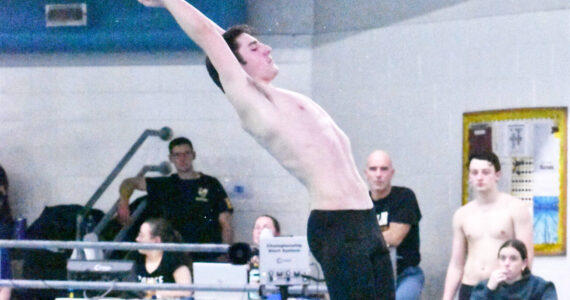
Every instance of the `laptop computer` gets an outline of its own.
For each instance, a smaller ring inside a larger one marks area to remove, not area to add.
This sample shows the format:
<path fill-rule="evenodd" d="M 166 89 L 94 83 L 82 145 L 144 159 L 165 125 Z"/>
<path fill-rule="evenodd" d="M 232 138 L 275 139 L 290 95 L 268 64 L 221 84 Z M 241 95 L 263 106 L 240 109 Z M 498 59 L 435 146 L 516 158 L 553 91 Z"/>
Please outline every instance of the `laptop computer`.
<path fill-rule="evenodd" d="M 194 284 L 198 285 L 203 284 L 213 285 L 221 287 L 228 286 L 242 285 L 245 287 L 247 284 L 247 279 L 248 265 L 235 265 L 227 263 L 211 263 L 193 262 L 193 276 Z M 194 300 L 218 300 L 222 299 L 235 300 L 248 299 L 247 292 L 233 292 L 211 291 L 195 291 L 194 296 Z"/>

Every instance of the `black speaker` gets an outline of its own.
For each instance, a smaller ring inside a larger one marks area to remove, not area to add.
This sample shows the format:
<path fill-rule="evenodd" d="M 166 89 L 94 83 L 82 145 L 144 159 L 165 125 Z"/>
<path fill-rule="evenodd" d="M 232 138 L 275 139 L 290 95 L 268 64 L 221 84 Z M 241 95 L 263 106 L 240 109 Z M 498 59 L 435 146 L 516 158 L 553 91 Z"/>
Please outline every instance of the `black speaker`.
<path fill-rule="evenodd" d="M 134 281 L 135 277 L 134 270 L 134 262 L 126 260 L 70 260 L 67 261 L 67 274 L 68 280 L 85 281 Z"/>
<path fill-rule="evenodd" d="M 245 243 L 236 243 L 229 247 L 228 253 L 231 263 L 236 264 L 247 264 L 252 256 L 252 251 L 249 245 Z"/>

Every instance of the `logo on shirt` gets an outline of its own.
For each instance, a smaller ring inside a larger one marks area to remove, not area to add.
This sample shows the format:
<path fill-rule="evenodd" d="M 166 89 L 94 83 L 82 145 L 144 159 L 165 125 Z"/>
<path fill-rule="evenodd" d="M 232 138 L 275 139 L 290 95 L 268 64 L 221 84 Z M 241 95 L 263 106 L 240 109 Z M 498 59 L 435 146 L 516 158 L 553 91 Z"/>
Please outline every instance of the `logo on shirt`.
<path fill-rule="evenodd" d="M 379 226 L 387 226 L 388 224 L 388 213 L 389 212 L 385 211 L 378 214 L 377 213 L 377 218 Z"/>
<path fill-rule="evenodd" d="M 164 280 L 163 275 L 158 276 L 154 277 L 147 277 L 139 275 L 137 276 L 139 281 L 139 282 L 149 284 L 157 284 L 164 283 Z"/>
<path fill-rule="evenodd" d="M 228 208 L 228 209 L 232 209 L 232 205 L 230 200 L 227 196 L 225 199 L 226 204 Z"/>
<path fill-rule="evenodd" d="M 195 199 L 196 201 L 207 202 L 208 202 L 207 196 L 208 192 L 208 190 L 209 189 L 200 187 L 198 190 L 198 195 Z"/>

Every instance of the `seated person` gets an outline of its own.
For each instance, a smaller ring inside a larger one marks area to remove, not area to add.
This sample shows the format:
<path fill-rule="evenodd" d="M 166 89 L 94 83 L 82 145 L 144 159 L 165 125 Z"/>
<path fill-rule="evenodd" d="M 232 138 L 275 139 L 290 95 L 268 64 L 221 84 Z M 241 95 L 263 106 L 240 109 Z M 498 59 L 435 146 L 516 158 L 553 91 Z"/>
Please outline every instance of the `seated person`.
<path fill-rule="evenodd" d="M 135 261 L 135 270 L 138 282 L 147 283 L 168 283 L 191 284 L 192 279 L 189 267 L 190 261 L 187 255 L 181 252 L 165 252 L 161 250 L 138 250 L 138 253 L 134 252 L 134 257 L 129 257 Z M 146 220 L 141 226 L 139 233 L 136 239 L 137 243 L 177 243 L 182 241 L 179 233 L 165 220 L 160 218 Z M 151 299 L 154 294 L 159 298 L 188 297 L 192 295 L 192 291 L 184 290 L 177 291 L 163 290 L 148 291 L 146 296 Z"/>
<path fill-rule="evenodd" d="M 256 218 L 252 234 L 252 239 L 253 243 L 252 247 L 254 255 L 252 257 L 250 261 L 250 268 L 259 268 L 259 255 L 258 257 L 259 249 L 259 243 L 261 234 L 264 229 L 267 229 L 274 237 L 280 235 L 280 226 L 278 221 L 273 216 L 267 215 L 262 215 Z"/>
<path fill-rule="evenodd" d="M 280 225 L 276 218 L 272 216 L 268 215 L 262 215 L 257 217 L 255 222 L 252 233 L 252 243 L 253 254 L 250 260 L 249 265 L 249 283 L 259 283 L 260 279 L 259 268 L 259 254 L 260 238 L 263 236 L 270 236 L 274 237 L 280 235 Z M 251 299 L 261 299 L 258 293 L 250 292 L 248 298 Z M 272 294 L 268 295 L 268 299 L 280 299 L 279 294 Z"/>
<path fill-rule="evenodd" d="M 9 204 L 8 199 L 8 181 L 6 173 L 0 165 L 0 239 L 11 239 L 13 231 L 13 221 Z M 0 300 L 6 300 L 10 299 L 11 295 L 11 287 L 0 287 Z M 1 274 L 0 279 L 11 279 L 11 273 L 9 268 L 6 268 L 6 271 L 2 270 Z M 2 251 L 9 251 L 6 249 L 2 249 Z"/>
<path fill-rule="evenodd" d="M 556 291 L 553 283 L 531 274 L 528 265 L 527 250 L 525 245 L 521 240 L 511 239 L 502 244 L 498 252 L 499 268 L 492 272 L 489 279 L 481 282 L 473 289 L 470 300 L 497 299 L 542 299 L 546 300 L 557 299 Z"/>

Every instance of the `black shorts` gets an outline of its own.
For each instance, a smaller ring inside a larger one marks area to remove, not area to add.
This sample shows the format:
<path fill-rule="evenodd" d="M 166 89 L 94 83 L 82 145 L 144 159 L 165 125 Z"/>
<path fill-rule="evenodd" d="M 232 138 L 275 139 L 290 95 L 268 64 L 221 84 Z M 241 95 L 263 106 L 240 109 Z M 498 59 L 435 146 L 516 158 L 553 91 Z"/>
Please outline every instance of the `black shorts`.
<path fill-rule="evenodd" d="M 394 299 L 395 295 L 394 276 L 388 249 L 385 243 L 379 226 L 374 211 L 370 210 L 343 210 L 335 211 L 313 210 L 310 215 L 308 223 L 308 240 L 311 251 L 322 267 L 331 299 L 336 300 Z"/>
<path fill-rule="evenodd" d="M 469 300 L 471 295 L 474 288 L 474 286 L 463 284 L 461 284 L 460 287 L 459 291 L 458 300 Z"/>

